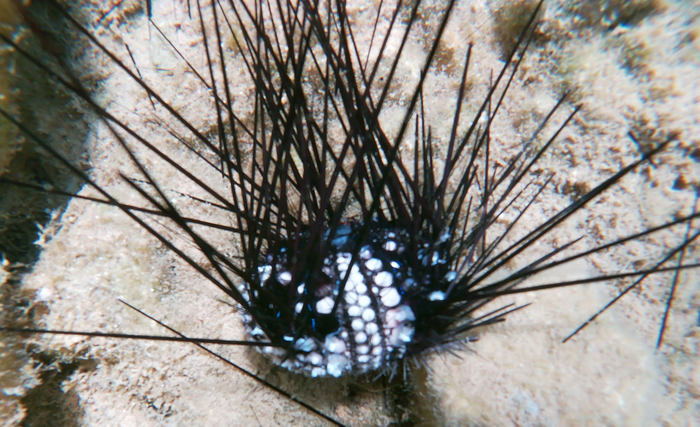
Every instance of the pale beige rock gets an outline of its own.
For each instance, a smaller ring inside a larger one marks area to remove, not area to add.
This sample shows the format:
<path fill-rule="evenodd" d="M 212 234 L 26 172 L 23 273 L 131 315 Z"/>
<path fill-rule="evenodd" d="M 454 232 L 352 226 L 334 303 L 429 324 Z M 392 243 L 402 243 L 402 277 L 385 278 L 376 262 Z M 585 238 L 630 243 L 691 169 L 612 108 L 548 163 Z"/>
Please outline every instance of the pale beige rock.
<path fill-rule="evenodd" d="M 688 425 L 700 415 L 697 389 L 698 313 L 697 271 L 683 273 L 664 348 L 658 352 L 654 349 L 663 300 L 671 275 L 650 279 L 637 295 L 630 295 L 573 340 L 563 345 L 560 341 L 616 294 L 616 287 L 606 284 L 520 295 L 503 301 L 534 304 L 488 330 L 463 353 L 431 357 L 421 385 L 424 406 L 414 413 L 445 425 Z M 686 6 L 677 3 L 631 27 L 608 33 L 575 26 L 561 3 L 550 2 L 540 33 L 552 37 L 529 54 L 492 130 L 495 158 L 509 159 L 555 103 L 563 86 L 573 87 L 584 108 L 539 166 L 543 172 L 562 171 L 522 224 L 536 225 L 572 201 L 566 193 L 595 184 L 640 155 L 626 133 L 645 121 L 649 129 L 676 133 L 685 151 L 674 150 L 659 157 L 657 167 L 646 167 L 576 215 L 562 228 L 531 251 L 530 262 L 556 245 L 584 234 L 583 248 L 692 212 L 694 196 L 691 190 L 672 188 L 681 175 L 687 183 L 699 182 L 700 169 L 689 153 L 698 149 L 699 57 L 696 44 L 676 49 L 684 35 Z M 22 286 L 43 296 L 48 312 L 41 322 L 52 329 L 117 331 L 166 335 L 165 331 L 117 302 L 121 298 L 187 335 L 239 339 L 243 336 L 240 318 L 215 288 L 117 209 L 74 200 L 49 230 L 42 257 Z M 82 351 L 97 363 L 95 369 L 75 374 L 62 386 L 78 397 L 84 425 L 246 425 L 327 425 L 303 408 L 252 381 L 191 345 L 81 338 L 37 337 L 39 345 L 70 356 Z M 435 137 L 447 139 L 457 88 L 451 60 L 461 67 L 468 41 L 474 43 L 466 117 L 473 116 L 487 89 L 490 73 L 499 71 L 501 54 L 494 40 L 491 2 L 459 2 L 444 42 L 455 55 L 443 59 L 445 72 L 431 73 L 426 82 L 426 109 Z M 124 21 L 118 10 L 95 31 L 128 65 L 132 63 L 121 43 L 129 43 L 143 77 L 198 129 L 212 130 L 216 115 L 202 86 L 138 14 Z M 378 384 L 300 378 L 271 367 L 252 351 L 227 348 L 216 350 L 235 363 L 262 374 L 296 396 L 351 425 L 387 425 L 391 419 Z M 176 141 L 154 125 L 168 117 L 162 109 L 154 112 L 144 91 L 100 57 L 100 102 L 118 111 L 130 127 L 171 152 L 182 166 L 213 183 L 218 178 L 190 153 L 175 151 Z M 551 273 L 540 282 L 630 269 L 632 263 L 658 259 L 664 248 L 680 243 L 684 230 L 680 227 L 673 238 L 651 238 Z M 120 180 L 118 173 L 137 173 L 104 125 L 95 122 L 91 142 L 92 176 L 122 201 L 136 204 L 139 200 Z M 197 31 L 181 3 L 154 1 L 154 19 L 201 71 L 206 68 Z M 409 59 L 401 64 L 381 119 L 389 136 L 395 132 L 412 85 L 417 81 L 425 50 L 423 40 L 412 40 L 406 48 Z M 196 188 L 141 148 L 136 150 L 165 187 L 187 194 Z M 367 46 L 378 1 L 352 5 L 358 44 Z M 240 65 L 230 67 L 236 108 L 248 108 L 251 88 Z M 639 59 L 641 71 L 634 74 L 624 66 L 625 44 L 643 43 L 650 53 Z M 171 193 L 177 206 L 192 216 L 231 221 L 216 210 L 193 212 L 187 197 Z M 215 244 L 226 248 L 227 235 L 207 233 Z M 431 31 L 434 17 L 426 16 L 421 24 Z M 399 41 L 391 39 L 387 53 L 395 52 Z M 165 230 L 169 237 L 182 244 L 179 235 Z M 411 157 L 412 146 L 406 145 L 401 154 Z M 182 125 L 164 121 L 179 133 Z M 569 108 L 553 120 L 560 124 Z"/>

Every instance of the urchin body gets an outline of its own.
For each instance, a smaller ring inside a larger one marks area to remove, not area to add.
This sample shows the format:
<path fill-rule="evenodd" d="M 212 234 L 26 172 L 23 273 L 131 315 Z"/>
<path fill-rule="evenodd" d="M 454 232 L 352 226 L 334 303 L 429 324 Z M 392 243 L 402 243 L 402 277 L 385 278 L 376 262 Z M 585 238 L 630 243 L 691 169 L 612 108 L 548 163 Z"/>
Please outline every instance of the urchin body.
<path fill-rule="evenodd" d="M 277 342 L 280 336 L 289 347 L 264 347 L 260 350 L 275 363 L 291 371 L 313 377 L 359 375 L 374 371 L 395 372 L 399 361 L 411 353 L 412 346 L 426 331 L 416 330 L 417 325 L 430 325 L 429 319 L 417 319 L 415 307 L 438 303 L 445 298 L 444 290 L 457 276 L 446 264 L 444 247 L 445 233 L 433 242 L 411 238 L 407 229 L 372 224 L 362 244 L 358 245 L 357 240 L 362 228 L 362 223 L 352 223 L 340 227 L 331 240 L 319 274 L 312 274 L 313 267 L 306 269 L 305 277 L 293 277 L 289 267 L 294 258 L 289 249 L 284 247 L 266 257 L 267 263 L 259 267 L 260 290 L 244 285 L 239 287 L 254 312 L 280 319 L 269 337 L 248 313 L 243 316 L 248 335 L 254 340 Z M 288 301 L 285 307 L 278 307 L 276 301 Z M 357 256 L 353 257 L 353 251 L 358 247 Z M 412 263 L 414 256 L 418 263 Z"/>

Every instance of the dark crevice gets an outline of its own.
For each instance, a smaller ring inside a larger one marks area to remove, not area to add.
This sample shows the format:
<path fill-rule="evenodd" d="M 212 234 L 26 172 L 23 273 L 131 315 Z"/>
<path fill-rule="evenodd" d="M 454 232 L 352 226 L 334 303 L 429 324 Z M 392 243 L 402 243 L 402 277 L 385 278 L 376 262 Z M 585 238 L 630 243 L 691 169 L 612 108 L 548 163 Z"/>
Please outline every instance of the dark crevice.
<path fill-rule="evenodd" d="M 26 415 L 21 424 L 22 427 L 60 426 L 69 427 L 81 425 L 82 412 L 79 405 L 79 398 L 76 392 L 70 389 L 64 391 L 61 384 L 70 378 L 75 373 L 79 371 L 88 371 L 94 369 L 95 362 L 84 355 L 79 355 L 67 359 L 53 352 L 41 352 L 32 354 L 35 365 L 42 370 L 39 376 L 41 384 L 29 391 L 20 401 L 26 410 Z"/>

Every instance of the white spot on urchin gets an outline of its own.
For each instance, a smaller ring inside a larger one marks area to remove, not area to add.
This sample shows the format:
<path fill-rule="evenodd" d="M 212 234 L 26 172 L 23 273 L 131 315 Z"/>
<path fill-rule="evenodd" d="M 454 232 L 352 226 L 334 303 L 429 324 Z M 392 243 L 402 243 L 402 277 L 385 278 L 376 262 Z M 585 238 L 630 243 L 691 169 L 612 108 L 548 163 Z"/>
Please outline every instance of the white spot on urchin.
<path fill-rule="evenodd" d="M 364 344 L 367 340 L 367 336 L 364 332 L 360 332 L 355 335 L 355 342 L 359 344 Z"/>
<path fill-rule="evenodd" d="M 348 359 L 341 355 L 333 354 L 328 357 L 328 361 L 326 369 L 328 374 L 332 376 L 337 378 L 341 376 L 344 370 L 348 368 L 349 363 Z"/>
<path fill-rule="evenodd" d="M 307 359 L 309 363 L 314 364 L 312 365 L 319 366 L 323 361 L 323 357 L 319 354 L 314 352 L 309 354 Z"/>
<path fill-rule="evenodd" d="M 341 253 L 339 253 L 336 259 L 336 261 L 338 264 L 345 263 L 349 263 L 352 257 L 351 253 L 343 252 Z"/>
<path fill-rule="evenodd" d="M 391 287 L 389 288 L 385 288 L 380 291 L 380 297 L 383 304 L 388 307 L 393 307 L 397 306 L 400 302 L 401 298 L 398 292 L 395 288 Z"/>
<path fill-rule="evenodd" d="M 370 322 L 374 320 L 375 318 L 375 311 L 370 308 L 366 308 L 362 313 L 362 319 L 366 321 L 366 322 Z"/>
<path fill-rule="evenodd" d="M 388 251 L 395 251 L 397 247 L 397 243 L 393 241 L 388 241 L 384 243 L 383 248 Z"/>
<path fill-rule="evenodd" d="M 284 354 L 284 350 L 280 348 L 274 347 L 263 347 L 263 353 L 269 355 L 276 356 L 280 356 Z"/>
<path fill-rule="evenodd" d="M 345 302 L 350 305 L 357 303 L 358 297 L 357 293 L 353 292 L 347 292 L 344 297 Z"/>
<path fill-rule="evenodd" d="M 348 308 L 348 315 L 352 317 L 356 317 L 359 316 L 362 312 L 362 308 L 356 305 L 353 305 Z"/>
<path fill-rule="evenodd" d="M 381 341 L 381 336 L 378 334 L 373 334 L 371 338 L 371 344 L 375 346 L 379 345 Z M 378 348 L 382 349 L 380 347 L 376 347 Z M 378 354 L 381 354 L 381 350 L 380 353 Z M 373 353 L 376 354 L 378 353 Z"/>
<path fill-rule="evenodd" d="M 261 283 L 263 283 L 269 278 L 271 274 L 272 268 L 270 265 L 264 265 L 266 266 L 258 267 L 258 271 L 260 275 L 260 279 Z"/>
<path fill-rule="evenodd" d="M 367 286 L 363 283 L 358 283 L 355 287 L 355 291 L 359 294 L 365 294 L 367 291 Z"/>
<path fill-rule="evenodd" d="M 366 261 L 365 265 L 369 270 L 374 271 L 381 269 L 382 265 L 382 263 L 379 259 L 373 258 Z"/>
<path fill-rule="evenodd" d="M 393 328 L 402 323 L 406 321 L 415 321 L 415 316 L 411 308 L 405 305 L 403 305 L 396 308 L 387 311 L 385 317 L 385 323 L 388 328 Z"/>
<path fill-rule="evenodd" d="M 450 227 L 445 227 L 442 231 L 437 242 L 438 243 L 442 243 L 447 241 L 450 237 Z"/>
<path fill-rule="evenodd" d="M 378 273 L 377 273 L 374 278 L 374 283 L 381 287 L 387 287 L 392 285 L 393 281 L 393 277 L 390 272 L 383 271 Z"/>
<path fill-rule="evenodd" d="M 244 300 L 248 303 L 252 302 L 251 301 L 250 296 L 248 290 L 243 290 L 242 289 L 241 294 Z"/>
<path fill-rule="evenodd" d="M 373 322 L 367 323 L 365 330 L 369 335 L 373 335 L 377 333 L 379 329 L 377 324 Z"/>
<path fill-rule="evenodd" d="M 285 271 L 278 274 L 277 277 L 278 280 L 281 284 L 286 285 L 290 283 L 292 279 L 292 275 L 289 271 Z"/>
<path fill-rule="evenodd" d="M 414 334 L 415 330 L 412 326 L 402 325 L 398 327 L 395 330 L 397 334 L 397 338 L 405 343 L 408 343 L 412 341 L 412 338 Z"/>
<path fill-rule="evenodd" d="M 303 283 L 297 287 L 297 292 L 302 295 L 305 289 L 305 284 Z"/>
<path fill-rule="evenodd" d="M 357 357 L 358 362 L 361 363 L 365 364 L 369 362 L 370 358 L 370 356 L 366 355 L 361 355 Z"/>
<path fill-rule="evenodd" d="M 371 258 L 371 254 L 372 254 L 369 246 L 363 246 L 360 251 L 360 255 L 359 253 L 361 259 L 367 259 Z"/>
<path fill-rule="evenodd" d="M 362 331 L 364 328 L 364 322 L 360 319 L 354 319 L 351 324 L 352 329 L 355 331 Z"/>
<path fill-rule="evenodd" d="M 300 302 L 295 305 L 295 313 L 300 314 L 303 308 L 303 304 L 304 303 Z"/>
<path fill-rule="evenodd" d="M 364 283 L 364 277 L 359 270 L 359 268 L 358 267 L 355 271 L 356 266 L 353 266 L 353 269 L 351 269 L 351 273 L 349 278 L 348 281 L 351 281 L 356 285 L 360 283 Z"/>
<path fill-rule="evenodd" d="M 397 319 L 399 322 L 410 321 L 414 321 L 417 319 L 416 318 L 411 308 L 405 305 L 398 308 Z"/>
<path fill-rule="evenodd" d="M 363 354 L 367 354 L 369 351 L 369 346 L 363 345 L 356 347 L 357 354 L 358 353 L 362 355 Z"/>
<path fill-rule="evenodd" d="M 444 301 L 446 296 L 444 292 L 440 291 L 435 291 L 431 293 L 430 293 L 428 297 L 429 301 Z"/>
<path fill-rule="evenodd" d="M 359 267 L 354 263 L 350 269 L 349 268 L 350 274 L 350 278 L 349 276 L 348 282 L 353 281 L 355 284 L 363 280 L 360 271 Z M 339 264 L 338 268 L 340 272 L 339 275 L 341 279 L 344 279 L 347 274 L 349 264 Z"/>
<path fill-rule="evenodd" d="M 451 282 L 456 279 L 457 275 L 458 274 L 454 271 L 449 271 L 445 276 L 445 280 L 449 282 Z"/>
<path fill-rule="evenodd" d="M 329 335 L 326 338 L 324 345 L 325 349 L 330 352 L 339 354 L 346 351 L 346 345 L 344 341 L 334 336 Z"/>
<path fill-rule="evenodd" d="M 315 349 L 316 345 L 313 339 L 311 339 L 299 338 L 296 342 L 294 346 L 295 349 L 305 352 L 309 352 Z"/>
<path fill-rule="evenodd" d="M 415 287 L 416 286 L 416 282 L 415 280 L 411 278 L 407 278 L 404 282 L 402 286 L 403 289 L 405 290 L 409 290 Z"/>
<path fill-rule="evenodd" d="M 371 303 L 371 299 L 366 295 L 361 295 L 358 299 L 358 305 L 362 307 L 368 307 Z"/>
<path fill-rule="evenodd" d="M 334 305 L 334 301 L 333 298 L 329 297 L 325 297 L 317 302 L 316 305 L 316 310 L 318 313 L 325 314 L 330 314 L 332 310 Z"/>

